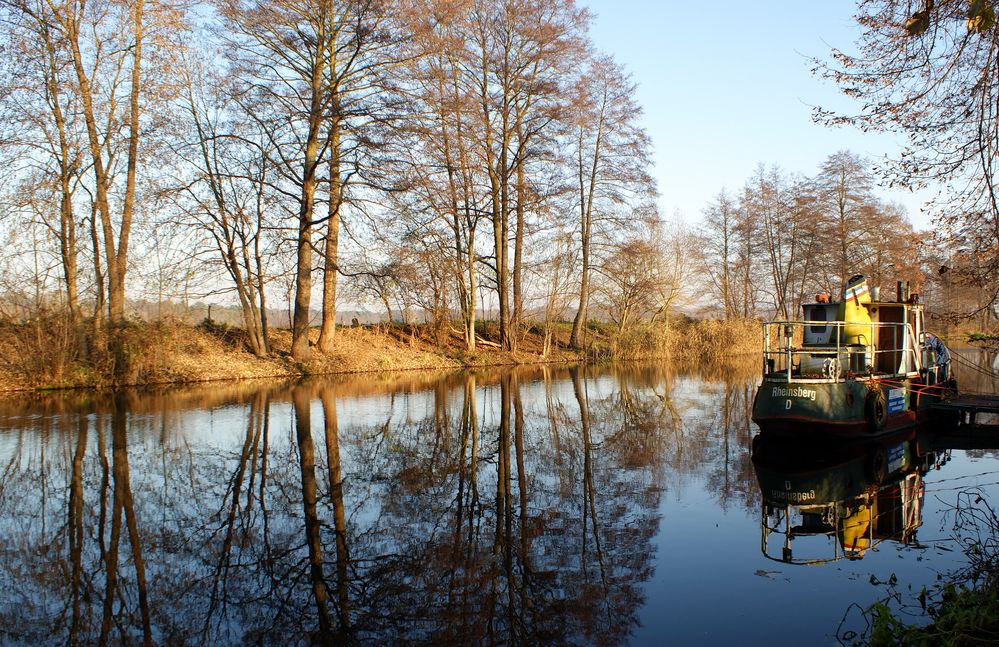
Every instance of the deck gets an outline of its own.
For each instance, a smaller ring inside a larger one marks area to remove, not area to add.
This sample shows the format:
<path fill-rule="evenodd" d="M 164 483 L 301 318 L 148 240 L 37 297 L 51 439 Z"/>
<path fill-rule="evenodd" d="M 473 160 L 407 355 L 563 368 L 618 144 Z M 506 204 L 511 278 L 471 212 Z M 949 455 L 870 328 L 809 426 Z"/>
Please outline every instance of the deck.
<path fill-rule="evenodd" d="M 933 404 L 932 409 L 948 412 L 958 416 L 959 424 L 966 425 L 976 425 L 976 417 L 979 413 L 994 414 L 999 414 L 999 395 L 973 394 L 961 394 L 956 397 Z"/>

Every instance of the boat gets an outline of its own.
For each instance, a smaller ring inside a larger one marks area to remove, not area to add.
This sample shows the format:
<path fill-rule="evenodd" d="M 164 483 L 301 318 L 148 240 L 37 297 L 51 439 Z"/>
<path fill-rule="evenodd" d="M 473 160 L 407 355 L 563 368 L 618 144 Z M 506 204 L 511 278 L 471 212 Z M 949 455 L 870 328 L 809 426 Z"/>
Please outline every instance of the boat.
<path fill-rule="evenodd" d="M 865 276 L 857 274 L 846 281 L 839 301 L 833 300 L 826 294 L 816 295 L 815 302 L 802 305 L 802 320 L 764 322 L 762 380 L 755 396 L 752 419 L 764 431 L 800 434 L 868 435 L 908 428 L 941 414 L 932 404 L 956 394 L 957 385 L 951 373 L 951 353 L 941 339 L 925 330 L 923 304 L 907 283 L 898 282 L 895 300 L 882 300 L 879 287 L 870 287 Z"/>

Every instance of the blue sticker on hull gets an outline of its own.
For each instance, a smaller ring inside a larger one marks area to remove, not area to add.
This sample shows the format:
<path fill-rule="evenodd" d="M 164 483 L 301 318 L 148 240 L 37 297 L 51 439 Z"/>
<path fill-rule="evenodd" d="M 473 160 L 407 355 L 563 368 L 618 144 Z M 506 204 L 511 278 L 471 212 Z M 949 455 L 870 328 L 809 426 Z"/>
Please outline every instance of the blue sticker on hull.
<path fill-rule="evenodd" d="M 888 414 L 904 411 L 906 407 L 905 398 L 905 393 L 904 389 L 898 388 L 889 389 L 888 406 Z"/>

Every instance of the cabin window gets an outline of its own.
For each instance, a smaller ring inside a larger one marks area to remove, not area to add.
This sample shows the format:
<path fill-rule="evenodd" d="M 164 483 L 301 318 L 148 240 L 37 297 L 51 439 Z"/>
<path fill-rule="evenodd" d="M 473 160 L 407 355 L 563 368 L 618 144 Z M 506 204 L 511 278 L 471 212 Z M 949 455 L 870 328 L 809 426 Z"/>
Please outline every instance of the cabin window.
<path fill-rule="evenodd" d="M 810 308 L 809 319 L 815 321 L 826 321 L 826 309 L 823 307 L 817 307 L 815 308 Z M 818 334 L 825 333 L 827 326 L 823 325 L 813 325 L 810 326 L 810 332 Z"/>

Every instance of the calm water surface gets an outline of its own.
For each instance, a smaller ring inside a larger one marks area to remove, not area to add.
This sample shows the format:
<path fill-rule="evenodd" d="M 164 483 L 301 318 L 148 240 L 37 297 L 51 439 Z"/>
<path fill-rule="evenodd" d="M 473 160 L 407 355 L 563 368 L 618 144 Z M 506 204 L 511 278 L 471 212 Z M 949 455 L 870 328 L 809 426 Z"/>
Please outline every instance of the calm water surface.
<path fill-rule="evenodd" d="M 754 366 L 707 376 L 675 372 L 663 366 L 629 365 L 608 367 L 534 368 L 438 376 L 415 374 L 288 383 L 250 383 L 179 390 L 32 397 L 0 404 L 0 640 L 5 644 L 325 644 L 357 643 L 494 644 L 833 643 L 848 630 L 863 630 L 864 618 L 847 610 L 898 593 L 896 608 L 918 612 L 915 596 L 941 574 L 965 565 L 950 512 L 960 492 L 975 486 L 999 501 L 999 453 L 922 431 L 856 447 L 819 451 L 762 438 L 749 418 L 757 377 Z M 889 463 L 879 474 L 870 462 L 880 451 Z"/>

